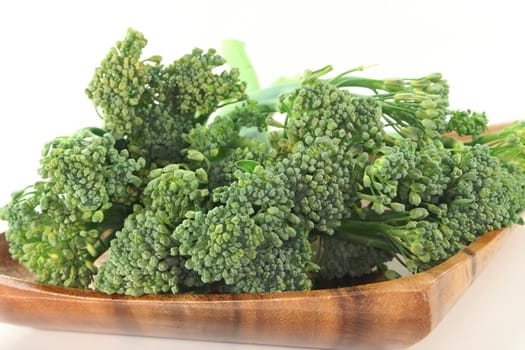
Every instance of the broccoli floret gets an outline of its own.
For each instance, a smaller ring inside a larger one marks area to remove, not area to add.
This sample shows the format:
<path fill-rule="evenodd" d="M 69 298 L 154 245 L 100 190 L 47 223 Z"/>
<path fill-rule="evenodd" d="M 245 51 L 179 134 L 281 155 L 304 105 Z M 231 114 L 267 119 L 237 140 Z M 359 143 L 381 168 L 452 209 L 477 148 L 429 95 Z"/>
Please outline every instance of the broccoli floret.
<path fill-rule="evenodd" d="M 160 169 L 155 169 L 150 174 L 150 179 L 144 191 L 144 198 L 143 202 L 145 206 L 156 215 L 159 221 L 173 229 L 183 220 L 187 211 L 199 209 L 207 199 L 209 192 L 206 186 L 208 182 L 208 176 L 205 170 L 201 168 L 194 171 L 184 169 L 179 165 L 173 164 Z"/>
<path fill-rule="evenodd" d="M 115 149 L 115 139 L 101 129 L 81 129 L 70 137 L 59 137 L 46 144 L 40 164 L 39 174 L 44 178 L 28 188 L 13 195 L 12 201 L 2 210 L 2 218 L 10 223 L 6 234 L 12 256 L 34 273 L 38 281 L 48 284 L 87 288 L 97 270 L 92 263 L 107 249 L 107 243 L 129 213 L 133 202 L 138 200 L 142 185 L 140 177 L 136 174 L 144 167 L 144 159 L 135 160 L 130 158 L 126 150 Z"/>
<path fill-rule="evenodd" d="M 12 202 L 2 209 L 2 219 L 8 221 L 9 227 L 6 233 L 6 238 L 9 243 L 9 250 L 12 257 L 35 274 L 35 280 L 46 284 L 70 287 L 87 288 L 97 270 L 93 263 L 95 259 L 99 254 L 95 247 L 103 235 L 103 230 L 98 229 L 99 224 L 93 225 L 91 217 L 82 217 L 79 211 L 70 211 L 62 205 L 58 196 L 51 191 L 45 182 L 37 182 L 32 186 L 13 195 Z"/>
<path fill-rule="evenodd" d="M 415 168 L 416 160 L 415 152 L 416 144 L 407 139 L 403 139 L 398 146 L 384 147 L 382 151 L 383 155 L 376 159 L 372 163 L 365 167 L 363 178 L 363 185 L 364 189 L 368 189 L 370 193 L 359 192 L 359 198 L 372 202 L 372 209 L 379 214 L 383 213 L 386 205 L 390 205 L 397 198 L 401 182 L 411 175 Z"/>
<path fill-rule="evenodd" d="M 416 159 L 415 162 L 415 169 L 411 169 L 408 181 L 403 181 L 400 191 L 400 196 L 402 201 L 417 205 L 419 196 L 421 202 L 426 203 L 428 210 L 432 211 L 433 206 L 440 204 L 440 199 L 449 185 L 454 175 L 455 169 L 452 154 L 444 145 L 440 139 L 435 139 L 427 144 L 418 147 L 415 152 Z"/>
<path fill-rule="evenodd" d="M 263 166 L 269 166 L 275 162 L 270 153 L 269 146 L 265 143 L 260 142 L 256 140 L 252 140 L 251 142 L 245 142 L 243 146 L 239 146 L 230 152 L 222 159 L 218 159 L 211 163 L 208 173 L 210 179 L 209 186 L 210 190 L 220 187 L 228 185 L 237 180 L 235 174 L 239 169 L 239 162 L 245 161 L 247 160 Z"/>
<path fill-rule="evenodd" d="M 317 86 L 321 81 L 338 89 L 343 90 L 354 97 L 359 97 L 364 99 L 368 108 L 364 109 L 356 105 L 356 109 L 362 119 L 364 116 L 360 114 L 367 110 L 369 115 L 379 114 L 385 125 L 391 128 L 402 137 L 425 143 L 448 130 L 448 103 L 449 86 L 440 73 L 433 73 L 421 78 L 413 79 L 388 79 L 380 80 L 353 76 L 348 74 L 364 68 L 362 67 L 345 72 L 333 78 L 323 78 L 333 67 L 327 66 L 317 72 L 308 72 L 299 78 L 289 79 L 285 82 L 257 92 L 252 98 L 264 105 L 271 110 L 278 110 L 277 97 L 281 95 L 286 96 L 291 93 L 291 97 L 299 87 L 311 85 Z M 370 129 L 377 125 L 374 116 L 372 125 L 365 122 L 355 124 L 364 128 L 364 134 L 357 133 L 353 136 L 374 137 L 374 133 L 368 133 L 367 127 Z M 366 97 L 351 91 L 347 91 L 346 88 L 363 88 L 370 89 L 374 94 Z M 332 109 L 333 115 L 328 114 L 328 119 L 340 116 L 343 111 Z M 327 102 L 336 99 L 337 93 L 322 100 Z M 323 101 L 318 100 L 308 108 L 315 107 Z M 292 112 L 292 109 L 285 106 L 284 112 Z M 370 109 L 370 100 L 376 104 Z M 387 137 L 388 142 L 392 142 L 391 137 Z M 384 129 L 380 123 L 379 130 Z M 347 108 L 348 114 L 352 111 Z"/>
<path fill-rule="evenodd" d="M 99 271 L 94 280 L 95 288 L 109 294 L 124 294 L 136 296 L 147 294 L 177 293 L 182 289 L 192 287 L 199 287 L 203 284 L 195 273 L 184 268 L 185 259 L 179 255 L 177 242 L 171 238 L 171 230 L 158 217 L 152 210 L 145 209 L 140 206 L 136 206 L 133 213 L 126 218 L 123 229 L 116 233 L 116 237 L 111 242 L 110 255 L 108 260 L 101 265 Z"/>
<path fill-rule="evenodd" d="M 418 140 L 429 134 L 442 133 L 447 131 L 448 100 L 449 88 L 448 82 L 442 78 L 441 73 L 433 73 L 421 78 L 411 79 L 386 79 L 382 80 L 350 76 L 344 74 L 330 80 L 330 83 L 340 87 L 357 87 L 371 89 L 376 93 L 372 97 L 381 102 L 383 115 L 388 125 L 392 127 L 403 136 Z"/>
<path fill-rule="evenodd" d="M 103 115 L 105 127 L 118 139 L 122 139 L 129 135 L 133 135 L 135 127 L 141 123 L 141 117 L 138 109 L 147 109 L 147 105 L 142 107 L 139 101 L 143 100 L 152 77 L 150 71 L 153 67 L 146 61 L 141 61 L 142 50 L 146 46 L 147 42 L 142 33 L 129 29 L 124 40 L 116 43 L 96 70 L 93 78 L 86 90 L 87 95 L 100 110 Z"/>
<path fill-rule="evenodd" d="M 441 262 L 450 256 L 451 252 L 457 247 L 452 247 L 447 236 L 449 231 L 445 232 L 441 229 L 439 223 L 430 219 L 428 211 L 423 208 L 415 208 L 409 211 L 399 212 L 390 211 L 378 216 L 373 212 L 361 219 L 349 219 L 343 221 L 340 228 L 336 230 L 335 235 L 341 239 L 366 246 L 383 250 L 388 254 L 397 255 L 403 257 L 403 262 L 411 272 L 417 272 L 425 270 Z"/>
<path fill-rule="evenodd" d="M 468 135 L 473 137 L 473 139 L 477 139 L 483 133 L 488 130 L 488 119 L 485 113 L 480 113 L 469 110 L 456 110 L 451 112 L 450 118 L 448 122 L 448 132 L 456 132 L 460 136 L 464 136 Z"/>
<path fill-rule="evenodd" d="M 340 225 L 340 221 L 357 199 L 354 193 L 355 182 L 353 178 L 355 162 L 352 154 L 340 147 L 338 143 L 327 137 L 318 137 L 308 145 L 298 142 L 287 156 L 275 164 L 271 169 L 275 174 L 282 174 L 286 185 L 290 192 L 294 203 L 293 211 L 301 220 L 302 224 L 309 230 L 315 229 L 328 234 L 333 234 L 335 228 Z"/>
<path fill-rule="evenodd" d="M 182 136 L 187 144 L 187 148 L 183 150 L 183 154 L 187 154 L 190 150 L 200 152 L 206 158 L 208 162 L 216 162 L 225 159 L 232 153 L 241 148 L 253 146 L 254 149 L 259 148 L 267 154 L 269 150 L 267 146 L 266 149 L 261 148 L 267 141 L 265 133 L 268 127 L 266 120 L 269 114 L 260 109 L 258 105 L 253 101 L 249 101 L 240 105 L 234 107 L 229 113 L 216 116 L 211 122 L 205 125 L 197 124 L 187 133 Z"/>
<path fill-rule="evenodd" d="M 214 200 L 219 204 L 208 212 L 196 211 L 188 212 L 187 217 L 174 231 L 174 238 L 180 242 L 179 253 L 188 257 L 186 268 L 197 272 L 204 283 L 223 282 L 225 290 L 232 292 L 262 292 L 309 289 L 312 285 L 306 273 L 311 256 L 311 252 L 307 237 L 307 231 L 298 226 L 299 220 L 292 212 L 293 203 L 282 179 L 270 171 L 258 166 L 251 173 L 237 171 L 237 181 L 228 186 L 216 189 L 214 193 Z"/>
<path fill-rule="evenodd" d="M 523 193 L 523 172 L 510 169 L 497 158 L 491 155 L 489 146 L 484 145 L 477 145 L 473 146 L 465 146 L 461 151 L 457 152 L 454 159 L 459 175 L 451 182 L 440 202 L 446 203 L 448 207 L 445 218 L 447 226 L 455 232 L 454 239 L 464 244 L 471 242 L 480 235 L 488 231 L 497 229 L 521 221 L 520 213 L 524 210 Z"/>
<path fill-rule="evenodd" d="M 62 194 L 61 199 L 67 208 L 78 208 L 87 213 L 108 209 L 112 203 L 131 205 L 137 201 L 140 195 L 142 183 L 142 179 L 137 175 L 145 166 L 145 161 L 141 157 L 137 160 L 130 158 L 127 149 L 118 150 L 113 136 L 103 130 L 94 128 L 80 129 L 71 136 L 63 137 L 58 137 L 46 144 L 42 152 L 41 166 L 39 172 L 43 179 L 48 179 L 48 185 L 53 193 Z"/>
<path fill-rule="evenodd" d="M 375 211 L 380 214 L 385 210 L 385 206 L 395 203 L 393 210 L 403 209 L 405 205 L 410 207 L 425 206 L 429 209 L 436 211 L 436 206 L 452 178 L 454 167 L 451 151 L 445 148 L 439 138 L 427 144 L 418 144 L 408 139 L 400 139 L 396 145 L 383 147 L 378 153 L 383 153 L 365 168 L 363 179 L 363 189 L 359 194 L 360 198 L 371 202 Z"/>
<path fill-rule="evenodd" d="M 286 138 L 293 144 L 300 141 L 307 145 L 311 144 L 318 137 L 326 136 L 338 143 L 339 147 L 349 149 L 354 147 L 354 151 L 369 151 L 382 144 L 384 133 L 379 106 L 371 98 L 355 97 L 348 92 L 321 80 L 314 80 L 300 88 L 281 96 L 281 102 L 280 107 L 281 111 L 286 113 L 285 132 Z"/>
<path fill-rule="evenodd" d="M 213 70 L 224 65 L 226 61 L 212 49 L 205 52 L 198 48 L 167 66 L 162 65 L 160 55 L 141 61 L 142 51 L 147 42 L 143 34 L 129 28 L 125 40 L 117 42 L 116 47 L 112 48 L 95 73 L 86 91 L 87 95 L 99 109 L 104 119 L 104 128 L 112 133 L 116 139 L 126 139 L 131 155 L 145 157 L 149 162 L 181 161 L 180 151 L 186 146 L 181 137 L 198 123 L 204 123 L 208 118 L 220 105 L 244 98 L 245 84 L 239 80 L 239 72 L 235 69 L 215 74 Z"/>
<path fill-rule="evenodd" d="M 207 178 L 206 172 L 201 168 L 194 171 L 182 168 L 179 164 L 174 164 L 151 171 L 150 180 L 144 190 L 143 206 L 136 205 L 132 214 L 126 218 L 123 229 L 116 233 L 116 237 L 111 242 L 108 261 L 103 263 L 95 279 L 95 288 L 110 294 L 114 293 L 134 295 L 166 293 L 175 293 L 184 288 L 203 286 L 197 274 L 184 268 L 185 258 L 179 256 L 178 249 L 179 243 L 172 238 L 172 232 L 182 221 L 188 211 L 200 209 L 208 199 Z"/>
<path fill-rule="evenodd" d="M 197 125 L 183 136 L 188 145 L 182 152 L 188 157 L 192 157 L 193 166 L 198 165 L 204 167 L 208 173 L 210 190 L 219 187 L 228 185 L 236 180 L 234 173 L 239 169 L 237 162 L 245 160 L 250 160 L 264 166 L 268 165 L 272 162 L 271 151 L 266 135 L 268 113 L 263 110 L 252 100 L 234 107 L 229 113 L 217 115 L 208 125 Z M 203 159 L 196 159 L 195 155 Z"/>

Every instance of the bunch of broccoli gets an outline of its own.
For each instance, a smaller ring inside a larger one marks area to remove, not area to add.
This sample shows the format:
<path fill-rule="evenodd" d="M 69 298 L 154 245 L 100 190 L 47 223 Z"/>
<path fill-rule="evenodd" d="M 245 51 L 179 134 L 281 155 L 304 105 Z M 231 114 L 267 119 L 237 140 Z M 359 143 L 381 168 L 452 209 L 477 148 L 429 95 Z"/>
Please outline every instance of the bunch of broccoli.
<path fill-rule="evenodd" d="M 85 128 L 69 136 L 57 137 L 44 146 L 38 182 L 12 195 L 12 201 L 0 210 L 0 217 L 10 225 L 6 235 L 12 256 L 34 273 L 37 282 L 68 287 L 93 288 L 102 292 L 135 295 L 167 293 L 241 293 L 309 290 L 325 280 L 354 278 L 374 273 L 388 273 L 386 263 L 396 258 L 412 272 L 424 271 L 444 261 L 485 232 L 522 222 L 521 213 L 525 208 L 525 123 L 517 122 L 502 131 L 486 134 L 488 119 L 483 112 L 449 110 L 449 83 L 436 73 L 415 79 L 373 79 L 354 76 L 362 67 L 329 78 L 330 66 L 260 89 L 257 78 L 241 43 L 230 40 L 224 48 L 225 59 L 212 50 L 197 49 L 167 65 L 160 56 L 141 57 L 147 42 L 142 33 L 129 29 L 125 38 L 113 47 L 97 69 L 86 91 L 103 122 L 101 128 Z M 449 132 L 470 138 L 466 142 L 449 137 Z"/>

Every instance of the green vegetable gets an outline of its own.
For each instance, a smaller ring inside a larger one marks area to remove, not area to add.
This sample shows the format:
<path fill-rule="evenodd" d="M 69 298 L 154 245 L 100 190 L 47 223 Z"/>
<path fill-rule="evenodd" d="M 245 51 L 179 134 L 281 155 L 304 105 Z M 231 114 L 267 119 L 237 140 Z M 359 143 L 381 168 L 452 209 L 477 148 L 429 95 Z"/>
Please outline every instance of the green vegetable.
<path fill-rule="evenodd" d="M 148 42 L 143 35 L 135 30 L 129 29 L 125 38 L 113 47 L 97 69 L 86 91 L 87 95 L 98 109 L 104 121 L 104 129 L 112 133 L 116 139 L 126 139 L 131 154 L 135 157 L 140 156 L 151 162 L 171 162 L 180 160 L 179 153 L 185 146 L 181 136 L 198 123 L 205 123 L 209 116 L 221 105 L 244 98 L 245 84 L 239 80 L 239 72 L 235 69 L 217 74 L 213 71 L 225 64 L 225 60 L 212 49 L 205 52 L 198 48 L 167 66 L 162 64 L 160 55 L 143 60 L 142 51 Z"/>
<path fill-rule="evenodd" d="M 484 113 L 479 113 L 468 110 L 466 111 L 453 111 L 448 122 L 448 131 L 454 131 L 460 136 L 470 135 L 475 139 L 479 138 L 481 134 L 487 130 L 488 119 Z"/>
<path fill-rule="evenodd" d="M 311 256 L 307 230 L 299 225 L 300 219 L 292 213 L 293 202 L 280 175 L 257 166 L 251 173 L 236 172 L 237 181 L 214 191 L 214 201 L 219 204 L 206 213 L 199 211 L 191 211 L 187 213 L 187 219 L 174 230 L 174 238 L 182 243 L 179 248 L 181 254 L 189 257 L 185 267 L 199 273 L 203 282 L 210 283 L 220 281 L 224 282 L 221 290 L 231 292 L 260 292 L 309 289 L 312 285 L 306 274 Z"/>
<path fill-rule="evenodd" d="M 145 294 L 176 293 L 190 287 L 196 288 L 202 285 L 197 275 L 187 270 L 184 266 L 186 259 L 179 254 L 177 242 L 173 240 L 169 226 L 163 223 L 155 213 L 151 210 L 137 205 L 132 213 L 126 219 L 123 228 L 117 232 L 116 236 L 111 243 L 111 253 L 108 261 L 101 265 L 100 270 L 93 281 L 96 289 L 109 294 L 117 293 L 138 296 Z"/>
<path fill-rule="evenodd" d="M 47 284 L 96 289 L 109 294 L 212 293 L 276 292 L 316 288 L 327 279 L 343 280 L 377 272 L 389 279 L 400 276 L 385 265 L 396 258 L 412 272 L 424 271 L 444 261 L 485 232 L 518 223 L 525 208 L 525 122 L 517 122 L 500 131 L 487 133 L 488 119 L 484 113 L 449 109 L 449 85 L 439 72 L 416 78 L 374 79 L 356 76 L 366 68 L 361 66 L 330 77 L 331 65 L 279 80 L 272 86 L 261 88 L 242 41 L 225 41 L 223 58 L 214 50 L 196 49 L 165 66 L 160 56 L 141 57 L 147 42 L 141 33 L 131 29 L 103 59 L 86 91 L 102 120 L 100 128 L 85 128 L 67 137 L 57 137 L 44 147 L 38 182 L 19 192 L 0 211 L 0 218 L 10 224 L 6 235 L 13 258 L 34 272 L 37 280 Z M 470 139 L 462 142 L 444 134 L 452 132 Z M 110 255 L 103 261 L 97 260 L 106 251 Z"/>
<path fill-rule="evenodd" d="M 525 121 L 515 121 L 509 126 L 499 131 L 483 135 L 467 143 L 468 145 L 483 144 L 489 146 L 491 150 L 491 154 L 499 158 L 504 162 L 512 163 L 521 168 L 525 168 Z"/>
<path fill-rule="evenodd" d="M 130 158 L 127 150 L 118 150 L 113 136 L 98 129 L 83 129 L 69 137 L 59 137 L 48 143 L 44 148 L 39 173 L 43 179 L 23 190 L 14 193 L 11 202 L 1 210 L 0 217 L 8 222 L 9 226 L 6 237 L 9 242 L 11 255 L 36 274 L 36 280 L 48 284 L 87 288 L 91 282 L 92 276 L 98 272 L 93 262 L 107 249 L 108 243 L 131 210 L 131 202 L 138 200 L 142 183 L 137 173 L 144 168 L 144 159 L 135 160 Z"/>

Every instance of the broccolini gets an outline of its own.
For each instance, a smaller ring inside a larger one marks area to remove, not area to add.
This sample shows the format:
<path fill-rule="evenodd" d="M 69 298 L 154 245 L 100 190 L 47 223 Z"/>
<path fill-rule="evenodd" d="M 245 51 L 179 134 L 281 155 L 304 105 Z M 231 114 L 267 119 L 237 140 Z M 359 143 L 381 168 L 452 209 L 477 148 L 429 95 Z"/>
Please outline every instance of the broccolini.
<path fill-rule="evenodd" d="M 48 284 L 87 288 L 97 270 L 93 262 L 107 249 L 109 241 L 131 210 L 131 204 L 138 199 L 142 187 L 141 178 L 136 174 L 144 168 L 146 162 L 141 158 L 137 160 L 130 158 L 127 149 L 118 150 L 113 136 L 98 129 L 82 129 L 69 137 L 59 137 L 45 145 L 39 171 L 42 180 L 27 188 L 14 194 L 11 202 L 0 211 L 1 218 L 8 221 L 9 229 L 6 233 L 12 256 L 34 273 L 37 280 Z"/>
<path fill-rule="evenodd" d="M 521 222 L 525 204 L 525 123 L 517 122 L 502 130 L 488 133 L 488 117 L 483 113 L 449 109 L 450 86 L 439 72 L 416 78 L 373 79 L 357 76 L 364 66 L 330 77 L 331 65 L 280 81 L 262 90 L 242 43 L 226 42 L 224 58 L 215 51 L 197 48 L 166 66 L 160 56 L 141 57 L 147 42 L 143 34 L 130 28 L 124 38 L 112 48 L 96 70 L 86 91 L 102 121 L 99 128 L 85 128 L 67 137 L 57 137 L 44 147 L 38 182 L 12 195 L 12 201 L 0 209 L 0 217 L 10 225 L 6 235 L 12 257 L 32 271 L 39 282 L 70 287 L 91 288 L 110 294 L 211 293 L 243 293 L 306 290 L 318 287 L 323 281 L 386 272 L 388 262 L 395 258 L 416 274 L 444 261 L 485 232 Z M 451 132 L 463 137 L 464 141 L 451 137 Z"/>

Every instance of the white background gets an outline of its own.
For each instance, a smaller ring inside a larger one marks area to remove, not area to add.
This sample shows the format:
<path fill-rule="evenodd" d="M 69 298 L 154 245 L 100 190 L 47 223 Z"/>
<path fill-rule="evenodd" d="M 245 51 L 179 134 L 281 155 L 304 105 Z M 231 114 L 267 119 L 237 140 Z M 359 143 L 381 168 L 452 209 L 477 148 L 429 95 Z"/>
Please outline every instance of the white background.
<path fill-rule="evenodd" d="M 340 71 L 360 65 L 379 64 L 365 73 L 375 77 L 417 77 L 436 71 L 442 72 L 451 85 L 450 107 L 485 111 L 492 122 L 525 119 L 522 96 L 525 79 L 523 41 L 525 30 L 522 7 L 519 1 L 280 1 L 93 1 L 4 1 L 0 3 L 0 154 L 1 163 L 0 204 L 7 203 L 10 193 L 35 181 L 40 151 L 43 143 L 59 135 L 67 135 L 84 126 L 102 125 L 84 91 L 95 68 L 116 40 L 122 39 L 129 26 L 141 31 L 150 40 L 145 55 L 160 54 L 169 62 L 196 47 L 219 47 L 224 38 L 243 39 L 264 86 L 280 76 L 300 73 L 306 69 L 332 64 Z M 525 311 L 523 274 L 525 241 L 523 234 L 511 236 L 494 260 L 435 331 L 413 349 L 494 349 L 525 349 L 525 336 L 522 328 Z M 48 332 L 13 326 L 0 323 L 0 349 L 28 349 L 36 347 L 62 349 L 136 349 L 153 348 L 160 349 L 276 349 L 243 345 L 215 344 L 158 339 Z M 5 223 L 0 222 L 0 230 L 5 230 Z"/>

